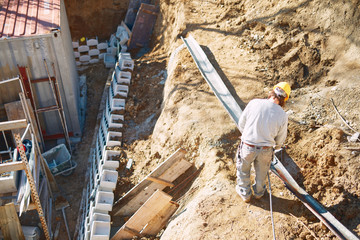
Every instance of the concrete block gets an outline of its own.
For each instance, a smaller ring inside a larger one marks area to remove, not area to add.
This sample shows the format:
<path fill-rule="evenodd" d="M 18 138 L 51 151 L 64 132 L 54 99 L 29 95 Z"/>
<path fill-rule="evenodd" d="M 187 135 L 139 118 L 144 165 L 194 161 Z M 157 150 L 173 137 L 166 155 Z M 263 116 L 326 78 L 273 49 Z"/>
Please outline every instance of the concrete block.
<path fill-rule="evenodd" d="M 89 62 L 91 58 L 90 57 L 89 55 L 84 55 L 80 56 L 79 60 L 80 58 L 80 62 Z"/>
<path fill-rule="evenodd" d="M 114 156 L 119 156 L 119 151 L 109 150 L 105 150 L 103 165 L 103 169 L 117 169 L 119 166 L 119 161 L 113 159 Z"/>
<path fill-rule="evenodd" d="M 125 31 L 127 33 L 126 29 L 124 29 L 126 28 L 120 25 L 117 27 L 116 36 L 119 40 L 123 31 L 124 32 Z"/>
<path fill-rule="evenodd" d="M 84 52 L 88 52 L 89 50 L 89 46 L 83 45 L 78 47 L 78 51 L 79 53 Z"/>
<path fill-rule="evenodd" d="M 127 45 L 120 45 L 120 52 L 123 53 L 127 52 L 128 48 Z"/>
<path fill-rule="evenodd" d="M 118 172 L 113 170 L 108 170 L 104 169 L 101 171 L 100 178 L 99 191 L 113 191 L 116 187 L 118 175 Z"/>
<path fill-rule="evenodd" d="M 112 209 L 114 197 L 114 193 L 112 192 L 101 191 L 97 191 L 95 199 L 95 209 L 93 210 L 107 211 L 111 211 Z"/>
<path fill-rule="evenodd" d="M 85 237 L 84 239 L 86 239 L 90 240 L 90 224 L 85 223 L 84 225 L 85 225 L 84 231 Z"/>
<path fill-rule="evenodd" d="M 119 60 L 120 69 L 122 70 L 126 70 L 128 69 L 132 71 L 133 71 L 134 67 L 134 61 L 132 60 L 126 59 L 123 59 Z"/>
<path fill-rule="evenodd" d="M 123 71 L 122 72 L 118 66 L 115 69 L 116 83 L 118 84 L 122 84 L 124 83 L 130 85 L 131 75 L 131 73 L 129 72 Z M 114 82 L 114 79 L 113 80 Z"/>
<path fill-rule="evenodd" d="M 94 64 L 94 63 L 98 63 L 101 61 L 98 59 L 91 59 L 89 62 L 89 63 Z"/>
<path fill-rule="evenodd" d="M 80 57 L 80 53 L 76 51 L 74 51 L 74 56 L 75 58 L 79 58 Z"/>
<path fill-rule="evenodd" d="M 127 41 L 129 40 L 129 36 L 126 30 L 124 29 L 125 30 L 121 32 L 119 39 L 120 39 L 119 41 L 120 45 L 126 45 Z"/>
<path fill-rule="evenodd" d="M 107 48 L 107 53 L 112 55 L 115 56 L 116 56 L 117 51 L 117 47 L 113 47 L 111 46 Z"/>
<path fill-rule="evenodd" d="M 104 63 L 106 68 L 111 68 L 115 66 L 115 58 L 112 54 L 106 53 L 104 56 Z"/>
<path fill-rule="evenodd" d="M 89 50 L 89 55 L 92 56 L 98 56 L 100 53 L 101 52 L 97 49 L 93 49 Z"/>
<path fill-rule="evenodd" d="M 97 49 L 99 50 L 103 50 L 108 48 L 109 47 L 108 42 L 102 42 L 104 43 L 100 43 L 97 45 Z"/>
<path fill-rule="evenodd" d="M 93 240 L 109 240 L 110 236 L 110 231 L 111 225 L 110 227 L 110 222 L 98 221 L 94 221 L 92 225 L 91 226 L 91 234 L 90 239 Z"/>
<path fill-rule="evenodd" d="M 76 41 L 72 42 L 73 49 L 74 48 L 78 48 L 79 46 L 79 41 Z"/>
<path fill-rule="evenodd" d="M 117 146 L 121 145 L 122 139 L 121 141 L 122 137 L 122 133 L 120 132 L 109 131 L 107 134 L 106 141 L 106 145 L 109 146 Z"/>
<path fill-rule="evenodd" d="M 117 81 L 118 84 L 123 84 L 130 85 L 130 79 L 124 78 L 119 78 Z"/>
<path fill-rule="evenodd" d="M 93 213 L 93 214 L 90 219 L 90 225 L 92 225 L 94 221 L 105 222 L 111 222 L 111 218 L 109 214 L 99 213 Z"/>
<path fill-rule="evenodd" d="M 111 104 L 111 109 L 112 111 L 117 110 L 121 110 L 125 109 L 125 99 L 112 99 Z"/>
<path fill-rule="evenodd" d="M 93 46 L 97 46 L 99 44 L 98 41 L 97 37 L 94 39 L 87 39 L 86 42 L 87 46 L 90 46 L 88 47 Z"/>
<path fill-rule="evenodd" d="M 119 95 L 123 97 L 127 97 L 128 95 L 129 87 L 126 85 L 120 85 L 116 84 L 114 88 L 114 93 L 115 97 L 117 95 Z"/>
<path fill-rule="evenodd" d="M 110 47 L 117 47 L 117 40 L 115 35 L 113 33 L 110 37 L 109 44 Z"/>
<path fill-rule="evenodd" d="M 132 57 L 131 59 L 131 54 L 129 53 L 119 53 L 118 58 L 121 59 L 130 59 L 131 61 Z"/>
<path fill-rule="evenodd" d="M 101 61 L 102 59 L 103 61 L 105 53 L 100 53 L 98 57 Z"/>
<path fill-rule="evenodd" d="M 122 128 L 123 126 L 123 124 L 118 122 L 119 120 L 124 121 L 124 116 L 122 115 L 115 114 L 111 114 L 110 116 L 109 123 L 109 127 L 112 128 Z"/>

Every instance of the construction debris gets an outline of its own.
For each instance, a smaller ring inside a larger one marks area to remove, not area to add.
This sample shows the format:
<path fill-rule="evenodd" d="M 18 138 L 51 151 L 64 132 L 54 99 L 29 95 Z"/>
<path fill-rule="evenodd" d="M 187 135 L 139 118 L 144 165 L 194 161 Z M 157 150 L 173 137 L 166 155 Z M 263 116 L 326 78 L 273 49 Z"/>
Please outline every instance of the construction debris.
<path fill-rule="evenodd" d="M 165 193 L 160 190 L 156 190 L 145 202 L 131 217 L 117 232 L 111 239 L 113 240 L 128 239 L 132 238 L 136 236 L 140 237 L 145 236 L 155 236 L 166 224 L 168 220 L 173 214 L 179 206 L 177 203 L 171 201 L 172 198 L 173 197 Z"/>
<path fill-rule="evenodd" d="M 165 189 L 168 186 L 173 187 L 172 182 L 185 172 L 188 169 L 193 165 L 187 161 L 183 159 L 186 152 L 182 149 L 179 149 L 174 153 L 154 170 L 146 177 L 139 183 L 128 192 L 124 196 L 114 203 L 113 210 L 112 212 L 114 216 L 128 216 L 134 214 L 140 207 L 148 198 L 152 194 L 156 191 Z"/>

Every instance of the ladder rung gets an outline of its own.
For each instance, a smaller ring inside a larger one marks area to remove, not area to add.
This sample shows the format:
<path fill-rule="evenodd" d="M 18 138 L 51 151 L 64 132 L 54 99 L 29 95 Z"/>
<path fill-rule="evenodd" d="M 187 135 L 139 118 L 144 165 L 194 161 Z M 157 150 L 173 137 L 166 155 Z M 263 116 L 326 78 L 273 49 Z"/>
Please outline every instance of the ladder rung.
<path fill-rule="evenodd" d="M 55 105 L 47 107 L 37 109 L 36 111 L 37 113 L 44 112 L 52 111 L 60 109 Z"/>

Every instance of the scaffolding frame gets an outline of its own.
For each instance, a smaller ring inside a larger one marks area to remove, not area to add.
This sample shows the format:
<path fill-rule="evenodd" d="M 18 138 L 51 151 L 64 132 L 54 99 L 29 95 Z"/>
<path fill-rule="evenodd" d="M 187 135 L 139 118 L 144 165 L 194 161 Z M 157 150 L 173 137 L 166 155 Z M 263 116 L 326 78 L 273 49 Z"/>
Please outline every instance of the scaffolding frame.
<path fill-rule="evenodd" d="M 22 128 L 26 128 L 21 137 L 18 133 L 14 134 L 17 148 L 14 151 L 14 158 L 17 158 L 17 154 L 20 154 L 21 161 L 18 161 L 0 164 L 0 174 L 2 173 L 23 170 L 25 171 L 26 177 L 30 187 L 30 191 L 32 202 L 30 202 L 25 211 L 36 209 L 44 232 L 45 238 L 49 240 L 51 239 L 51 226 L 52 204 L 53 194 L 51 190 L 51 184 L 49 180 L 51 176 L 47 176 L 51 173 L 44 158 L 42 157 L 40 147 L 35 135 L 35 130 L 30 115 L 30 111 L 27 106 L 25 95 L 22 91 L 20 94 L 19 92 L 20 99 L 23 109 L 25 115 L 25 119 L 14 120 L 10 121 L 0 122 L 0 131 L 4 132 L 5 131 Z M 46 215 L 40 201 L 41 188 L 39 178 L 35 176 L 37 181 L 35 181 L 29 162 L 24 149 L 25 149 L 22 142 L 27 133 L 30 133 L 32 137 L 34 159 L 35 157 L 34 170 L 36 174 L 38 168 L 38 170 L 43 172 L 44 180 L 46 183 L 47 189 L 51 197 L 45 200 L 45 203 L 47 207 L 47 213 Z M 18 211 L 21 211 L 21 204 L 16 206 Z M 22 202 L 25 196 L 21 196 L 21 200 L 17 202 Z M 53 184 L 56 183 L 53 177 L 52 178 Z"/>

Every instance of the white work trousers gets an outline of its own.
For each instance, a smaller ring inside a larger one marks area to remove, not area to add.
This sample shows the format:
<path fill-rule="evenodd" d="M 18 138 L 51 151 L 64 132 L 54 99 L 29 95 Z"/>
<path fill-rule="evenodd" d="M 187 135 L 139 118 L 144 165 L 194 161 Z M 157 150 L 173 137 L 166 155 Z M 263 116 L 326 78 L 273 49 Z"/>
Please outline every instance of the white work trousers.
<path fill-rule="evenodd" d="M 266 187 L 266 179 L 270 166 L 270 164 L 273 158 L 273 148 L 251 147 L 247 145 L 242 143 L 239 147 L 237 153 L 237 164 L 236 162 L 237 170 L 237 184 L 241 194 L 245 197 L 251 196 L 251 188 L 250 186 L 251 182 L 250 177 L 251 165 L 253 161 L 256 174 L 255 179 L 255 183 L 253 186 L 254 197 L 260 197 L 264 194 Z"/>

